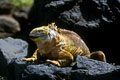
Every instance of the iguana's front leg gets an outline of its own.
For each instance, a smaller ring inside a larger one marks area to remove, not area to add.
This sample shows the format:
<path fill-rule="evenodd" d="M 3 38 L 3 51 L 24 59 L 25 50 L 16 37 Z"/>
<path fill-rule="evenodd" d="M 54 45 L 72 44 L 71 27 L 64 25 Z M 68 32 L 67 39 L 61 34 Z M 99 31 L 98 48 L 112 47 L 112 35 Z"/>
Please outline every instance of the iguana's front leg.
<path fill-rule="evenodd" d="M 36 61 L 38 57 L 37 58 L 38 50 L 39 49 L 35 50 L 35 51 L 32 56 L 33 57 L 27 58 L 23 58 L 24 61 L 31 61 L 35 62 Z"/>
<path fill-rule="evenodd" d="M 65 50 L 63 50 L 58 53 L 59 56 L 57 60 L 53 60 L 47 59 L 47 62 L 49 62 L 56 65 L 60 67 L 64 66 L 68 66 L 70 63 L 74 61 L 74 59 L 73 55 L 69 52 Z"/>

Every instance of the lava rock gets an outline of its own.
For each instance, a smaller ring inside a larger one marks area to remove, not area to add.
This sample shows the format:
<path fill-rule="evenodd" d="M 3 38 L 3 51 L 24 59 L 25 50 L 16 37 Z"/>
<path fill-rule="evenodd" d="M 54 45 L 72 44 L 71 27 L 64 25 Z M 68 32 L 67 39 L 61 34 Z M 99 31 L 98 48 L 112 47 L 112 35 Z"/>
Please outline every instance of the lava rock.
<path fill-rule="evenodd" d="M 16 59 L 14 64 L 15 70 L 15 79 L 18 80 L 22 80 L 20 79 L 24 80 L 28 79 L 31 80 L 35 79 L 36 80 L 41 80 L 39 79 L 44 80 L 50 80 L 59 79 L 60 75 L 59 77 L 60 73 L 59 75 L 60 72 L 62 76 L 67 77 L 67 76 L 69 73 L 71 69 L 72 68 L 67 67 L 69 68 L 59 68 L 51 64 L 47 63 L 43 63 L 41 64 L 37 63 L 25 62 L 21 61 L 21 59 L 17 59 L 17 61 Z"/>
<path fill-rule="evenodd" d="M 10 0 L 0 0 L 0 15 L 5 15 L 3 14 L 8 15 L 9 15 L 13 13 L 14 7 L 9 1 Z"/>
<path fill-rule="evenodd" d="M 16 59 L 14 63 L 15 71 L 14 69 L 15 73 L 15 79 L 18 80 L 27 80 L 25 79 L 34 80 L 41 80 L 39 79 L 46 80 L 64 80 L 62 79 L 67 80 L 111 80 L 116 79 L 114 80 L 119 80 L 120 66 L 113 66 L 107 63 L 86 58 L 86 57 L 77 56 L 76 61 L 73 63 L 72 63 L 70 67 L 63 67 L 61 68 L 53 65 L 49 63 L 39 63 L 39 64 L 35 62 L 33 63 L 31 62 L 21 61 L 21 59 Z"/>
<path fill-rule="evenodd" d="M 1 38 L 5 38 L 7 37 L 14 36 L 18 31 L 19 33 L 21 29 L 19 24 L 18 21 L 17 21 L 13 18 L 10 16 L 5 15 L 3 16 L 4 15 L 0 16 L 0 36 Z"/>
<path fill-rule="evenodd" d="M 102 62 L 100 61 L 89 59 L 85 57 L 80 58 L 82 57 L 81 56 L 77 56 L 75 64 L 74 62 L 73 65 L 74 63 L 73 70 L 71 73 L 72 73 L 71 78 L 73 80 L 73 79 L 78 80 L 112 80 L 114 79 L 119 80 L 119 76 L 118 76 L 120 72 L 120 66 L 114 66 L 107 63 Z M 79 75 L 81 76 L 76 76 Z"/>
<path fill-rule="evenodd" d="M 50 1 L 46 0 L 47 1 L 41 0 L 35 0 L 34 4 L 30 13 L 29 17 L 31 24 L 38 26 L 39 25 L 43 25 L 53 22 L 51 21 L 59 22 L 63 22 L 68 25 L 74 26 L 78 25 L 84 27 L 99 27 L 102 22 L 110 23 L 114 23 L 116 19 L 117 21 L 119 16 L 120 15 L 118 15 L 120 11 L 119 11 L 120 9 L 119 4 L 120 4 L 119 0 L 115 0 L 113 5 L 112 1 L 113 2 L 112 0 L 107 1 L 107 0 L 76 0 L 55 0 Z M 34 22 L 34 23 L 31 22 L 35 21 Z"/>
<path fill-rule="evenodd" d="M 13 73 L 8 74 L 9 70 L 12 70 L 14 68 L 9 68 L 11 63 L 13 62 L 15 58 L 19 58 L 22 57 L 22 58 L 26 56 L 27 56 L 27 54 L 28 44 L 24 41 L 20 39 L 14 39 L 10 37 L 9 37 L 5 39 L 0 39 L 0 75 L 7 76 L 11 75 Z"/>

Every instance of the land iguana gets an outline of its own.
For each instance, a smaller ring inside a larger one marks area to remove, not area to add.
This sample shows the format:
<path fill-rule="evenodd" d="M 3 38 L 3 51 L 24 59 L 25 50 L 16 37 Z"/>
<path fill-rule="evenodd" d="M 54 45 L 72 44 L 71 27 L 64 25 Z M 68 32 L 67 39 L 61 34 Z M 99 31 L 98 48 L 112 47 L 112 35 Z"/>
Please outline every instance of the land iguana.
<path fill-rule="evenodd" d="M 45 57 L 47 62 L 54 64 L 60 67 L 61 65 L 61 67 L 65 66 L 69 66 L 74 60 L 75 62 L 75 59 L 77 55 L 84 56 L 88 57 L 88 58 L 97 60 L 106 62 L 106 59 L 104 53 L 101 51 L 97 51 L 90 53 L 90 52 L 86 44 L 85 43 L 78 34 L 72 31 L 64 29 L 58 28 L 57 27 L 55 24 L 56 23 L 50 23 L 52 24 L 48 24 L 48 26 L 43 26 L 36 28 L 31 31 L 29 35 L 31 40 L 32 40 L 36 43 L 37 47 L 37 49 L 32 56 L 33 57 L 27 58 L 23 58 L 23 60 L 28 61 L 33 61 L 33 62 L 41 58 Z"/>

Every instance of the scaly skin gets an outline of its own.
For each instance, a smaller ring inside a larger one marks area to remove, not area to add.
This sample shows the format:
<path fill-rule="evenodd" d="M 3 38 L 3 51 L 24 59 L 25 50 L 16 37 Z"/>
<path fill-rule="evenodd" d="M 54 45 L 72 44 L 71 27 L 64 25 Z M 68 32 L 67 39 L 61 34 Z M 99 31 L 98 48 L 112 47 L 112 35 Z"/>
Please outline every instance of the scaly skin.
<path fill-rule="evenodd" d="M 47 26 L 43 26 L 36 28 L 31 31 L 29 37 L 30 35 L 31 40 L 33 40 L 36 44 L 38 48 L 37 49 L 34 53 L 32 57 L 30 58 L 25 58 L 22 60 L 29 61 L 33 61 L 33 62 L 43 57 L 47 58 L 46 61 L 56 65 L 60 67 L 65 66 L 69 66 L 75 59 L 77 55 L 84 56 L 88 57 L 89 58 L 98 60 L 106 62 L 106 59 L 104 53 L 102 51 L 98 51 L 90 53 L 89 49 L 88 48 L 84 42 L 79 35 L 72 31 L 57 28 L 57 26 L 53 23 Z"/>

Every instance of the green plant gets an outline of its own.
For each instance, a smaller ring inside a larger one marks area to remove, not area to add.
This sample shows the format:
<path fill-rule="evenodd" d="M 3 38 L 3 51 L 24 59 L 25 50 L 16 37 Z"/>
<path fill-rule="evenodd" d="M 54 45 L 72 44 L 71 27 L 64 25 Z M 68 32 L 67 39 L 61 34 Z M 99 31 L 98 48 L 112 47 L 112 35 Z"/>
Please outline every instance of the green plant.
<path fill-rule="evenodd" d="M 25 6 L 32 6 L 32 5 L 34 1 L 35 0 L 10 0 L 11 3 L 15 6 L 19 8 L 21 8 Z"/>

